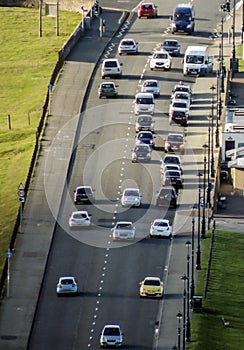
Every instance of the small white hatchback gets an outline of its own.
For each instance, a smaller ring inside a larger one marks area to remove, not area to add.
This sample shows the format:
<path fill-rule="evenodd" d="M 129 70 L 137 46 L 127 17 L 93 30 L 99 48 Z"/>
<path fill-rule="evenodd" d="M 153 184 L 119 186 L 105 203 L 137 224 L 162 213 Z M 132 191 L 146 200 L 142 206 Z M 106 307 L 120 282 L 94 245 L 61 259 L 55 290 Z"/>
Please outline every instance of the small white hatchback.
<path fill-rule="evenodd" d="M 151 93 L 137 93 L 135 97 L 134 104 L 134 111 L 135 115 L 137 115 L 143 113 L 148 113 L 152 115 L 154 114 L 154 106 L 155 108 L 154 95 Z"/>
<path fill-rule="evenodd" d="M 122 74 L 122 63 L 120 63 L 118 59 L 105 59 L 102 63 L 102 71 L 101 69 L 102 78 L 109 77 L 115 77 L 120 78 Z"/>

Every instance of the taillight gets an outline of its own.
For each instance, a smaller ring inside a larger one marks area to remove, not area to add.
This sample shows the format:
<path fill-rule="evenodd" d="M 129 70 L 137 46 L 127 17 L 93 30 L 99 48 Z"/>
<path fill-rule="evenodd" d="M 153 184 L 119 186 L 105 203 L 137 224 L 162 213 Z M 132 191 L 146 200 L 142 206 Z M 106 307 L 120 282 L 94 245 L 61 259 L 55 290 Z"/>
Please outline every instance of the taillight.
<path fill-rule="evenodd" d="M 58 284 L 58 288 L 62 288 L 62 285 L 60 284 Z"/>
<path fill-rule="evenodd" d="M 72 287 L 75 287 L 77 285 L 74 283 L 73 282 Z"/>

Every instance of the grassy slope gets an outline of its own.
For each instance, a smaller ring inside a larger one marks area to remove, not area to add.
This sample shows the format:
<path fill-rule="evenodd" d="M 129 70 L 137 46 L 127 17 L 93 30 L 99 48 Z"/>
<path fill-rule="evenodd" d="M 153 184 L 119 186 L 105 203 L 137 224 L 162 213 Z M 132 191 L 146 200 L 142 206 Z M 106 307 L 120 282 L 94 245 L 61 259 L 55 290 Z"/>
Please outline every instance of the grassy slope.
<path fill-rule="evenodd" d="M 25 183 L 35 140 L 35 132 L 37 127 L 50 78 L 58 57 L 57 53 L 81 20 L 81 15 L 76 13 L 60 12 L 60 35 L 56 37 L 56 19 L 43 16 L 43 36 L 39 38 L 39 11 L 35 9 L 0 7 L 0 43 L 1 47 L 0 54 L 0 70 L 1 74 L 0 85 L 0 162 L 1 166 L 0 179 L 1 186 L 0 191 L 0 248 L 0 273 L 3 266 L 19 205 L 17 192 L 20 182 Z M 11 119 L 11 131 L 8 126 L 8 114 Z"/>
<path fill-rule="evenodd" d="M 213 257 L 207 298 L 203 300 L 203 313 L 193 313 L 192 322 L 192 342 L 189 346 L 189 350 L 201 350 L 212 349 L 217 350 L 230 349 L 235 350 L 243 348 L 244 340 L 244 325 L 243 321 L 244 317 L 244 278 L 243 251 L 244 237 L 243 233 L 234 233 L 221 231 L 217 231 L 215 237 Z M 202 260 L 202 269 L 199 274 L 197 289 L 197 295 L 204 295 L 205 280 L 208 261 L 210 238 L 203 241 L 204 245 Z M 231 327 L 224 327 L 221 319 L 223 315 L 230 323 Z"/>

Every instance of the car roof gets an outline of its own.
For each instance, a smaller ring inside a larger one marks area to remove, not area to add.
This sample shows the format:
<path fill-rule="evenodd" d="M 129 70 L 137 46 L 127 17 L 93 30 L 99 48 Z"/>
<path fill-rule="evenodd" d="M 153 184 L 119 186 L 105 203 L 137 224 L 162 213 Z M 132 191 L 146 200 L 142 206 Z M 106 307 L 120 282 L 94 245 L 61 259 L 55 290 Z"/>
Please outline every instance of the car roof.
<path fill-rule="evenodd" d="M 169 223 L 169 220 L 165 219 L 158 219 L 160 218 L 156 219 L 155 218 L 154 222 L 162 222 Z"/>
<path fill-rule="evenodd" d="M 141 92 L 137 93 L 135 97 L 137 98 L 142 97 L 152 97 L 153 98 L 154 97 L 152 93 L 144 92 Z"/>
<path fill-rule="evenodd" d="M 158 80 L 156 79 L 147 79 L 142 83 L 149 82 L 157 82 L 158 84 Z"/>
<path fill-rule="evenodd" d="M 105 327 L 103 328 L 111 328 L 109 327 L 113 328 L 111 327 L 115 328 L 113 327 L 119 328 L 121 327 L 117 324 L 107 324 L 103 326 Z"/>
<path fill-rule="evenodd" d="M 131 38 L 125 38 L 121 39 L 121 42 L 124 41 L 130 40 L 135 41 L 135 39 Z"/>
<path fill-rule="evenodd" d="M 77 186 L 76 189 L 86 188 L 90 188 L 88 189 L 93 188 L 89 185 L 79 185 L 81 186 Z"/>
<path fill-rule="evenodd" d="M 125 188 L 124 191 L 129 190 L 138 190 L 139 192 L 139 188 Z"/>
<path fill-rule="evenodd" d="M 62 276 L 58 278 L 60 279 L 58 280 L 67 279 L 75 279 L 75 277 L 73 276 Z"/>
<path fill-rule="evenodd" d="M 72 212 L 72 215 L 79 214 L 87 214 L 88 216 L 88 212 L 83 210 L 84 211 L 76 211 Z"/>
<path fill-rule="evenodd" d="M 116 224 L 132 224 L 132 222 L 130 221 L 120 221 L 116 222 Z"/>
<path fill-rule="evenodd" d="M 160 278 L 158 277 L 153 276 L 151 277 L 152 276 L 148 276 L 143 279 L 145 280 L 149 279 L 152 280 L 160 280 Z"/>

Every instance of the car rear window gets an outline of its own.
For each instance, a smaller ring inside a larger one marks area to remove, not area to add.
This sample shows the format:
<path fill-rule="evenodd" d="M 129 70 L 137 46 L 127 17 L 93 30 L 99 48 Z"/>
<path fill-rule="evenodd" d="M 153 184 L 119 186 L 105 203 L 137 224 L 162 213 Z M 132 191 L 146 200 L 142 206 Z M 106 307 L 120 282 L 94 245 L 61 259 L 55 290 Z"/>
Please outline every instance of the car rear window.
<path fill-rule="evenodd" d="M 113 68 L 118 66 L 117 62 L 115 61 L 109 61 L 105 62 L 104 66 L 106 67 Z"/>
<path fill-rule="evenodd" d="M 68 285 L 73 284 L 74 281 L 71 279 L 63 279 L 62 281 L 61 279 L 61 284 L 64 285 Z"/>
<path fill-rule="evenodd" d="M 136 103 L 139 104 L 153 104 L 153 99 L 149 97 L 148 98 L 144 97 L 143 98 L 139 97 L 138 99 L 137 97 Z"/>

